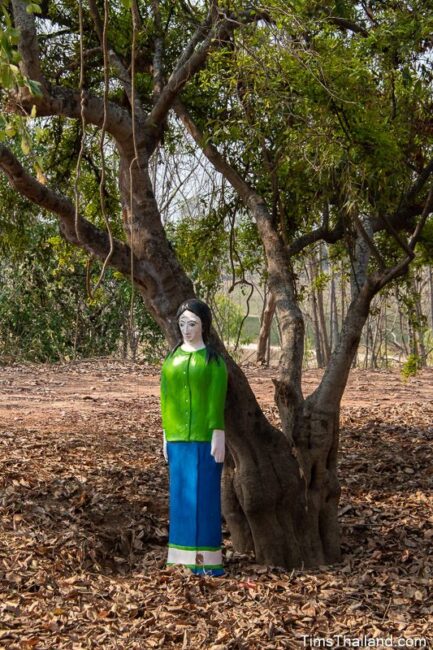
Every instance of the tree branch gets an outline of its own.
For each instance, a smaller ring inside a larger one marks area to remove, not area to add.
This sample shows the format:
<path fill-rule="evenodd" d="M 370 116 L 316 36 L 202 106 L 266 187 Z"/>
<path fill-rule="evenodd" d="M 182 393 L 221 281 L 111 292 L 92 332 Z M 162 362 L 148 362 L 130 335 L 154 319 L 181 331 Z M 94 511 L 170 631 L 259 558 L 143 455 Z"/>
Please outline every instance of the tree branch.
<path fill-rule="evenodd" d="M 41 71 L 36 29 L 34 15 L 26 12 L 26 3 L 22 0 L 12 0 L 15 26 L 20 29 L 20 38 L 18 46 L 22 59 L 20 64 L 22 72 L 28 77 L 42 84 L 43 97 L 32 96 L 26 88 L 21 88 L 19 92 L 9 103 L 8 108 L 14 111 L 25 111 L 30 114 L 32 106 L 36 105 L 38 116 L 62 115 L 66 117 L 75 118 L 80 118 L 80 95 L 79 91 L 59 86 L 49 87 Z M 108 102 L 106 126 L 109 133 L 119 142 L 130 139 L 132 131 L 132 125 L 129 112 L 112 102 Z M 85 102 L 84 117 L 86 121 L 101 128 L 104 118 L 104 107 L 103 100 L 95 96 L 88 94 Z"/>
<path fill-rule="evenodd" d="M 163 64 L 163 47 L 164 43 L 159 1 L 157 0 L 152 0 L 152 9 L 154 17 L 156 35 L 154 41 L 153 72 L 153 103 L 156 104 L 161 94 L 164 85 Z"/>
<path fill-rule="evenodd" d="M 80 240 L 78 241 L 75 226 L 75 211 L 73 203 L 67 198 L 55 192 L 39 182 L 25 170 L 13 153 L 5 145 L 0 145 L 0 169 L 4 172 L 13 188 L 20 194 L 35 204 L 57 215 L 60 220 L 60 230 L 66 240 L 73 244 L 79 245 L 100 260 L 105 260 L 110 249 L 108 234 L 95 226 L 79 215 L 79 226 Z M 110 264 L 126 276 L 130 277 L 130 248 L 124 243 L 118 240 L 113 240 L 113 253 L 110 260 Z M 145 288 L 153 285 L 154 281 L 150 275 L 146 274 L 141 263 L 136 259 L 134 280 L 137 284 Z"/>
<path fill-rule="evenodd" d="M 36 105 L 38 116 L 47 116 L 60 115 L 70 118 L 80 118 L 81 114 L 80 107 L 80 95 L 79 91 L 59 86 L 50 88 L 50 94 L 46 93 L 41 97 L 32 96 L 26 89 L 21 89 L 19 95 L 9 102 L 8 109 L 17 112 L 23 109 L 30 113 L 32 106 Z M 132 122 L 129 112 L 113 102 L 108 102 L 107 109 L 107 115 L 106 130 L 119 142 L 125 141 L 131 138 L 132 132 Z M 104 120 L 104 107 L 103 100 L 95 95 L 87 94 L 85 99 L 84 114 L 85 121 L 101 128 Z"/>
<path fill-rule="evenodd" d="M 27 3 L 22 0 L 12 0 L 13 13 L 15 26 L 19 29 L 20 33 L 18 49 L 21 56 L 20 69 L 25 76 L 40 83 L 42 88 L 46 88 L 46 81 L 41 70 L 39 50 L 34 14 L 26 12 Z"/>
<path fill-rule="evenodd" d="M 108 57 L 110 62 L 117 74 L 117 77 L 121 83 L 131 105 L 132 105 L 132 84 L 130 75 L 127 69 L 123 64 L 120 58 L 114 50 L 109 46 L 104 38 L 104 24 L 100 16 L 95 0 L 89 0 L 89 8 L 97 36 L 103 50 L 108 49 Z M 140 103 L 136 99 L 135 104 L 135 115 L 140 118 L 145 118 Z"/>
<path fill-rule="evenodd" d="M 374 233 L 386 230 L 394 238 L 404 251 L 408 252 L 408 244 L 398 231 L 403 229 L 407 229 L 410 221 L 415 217 L 422 213 L 425 204 L 414 202 L 416 195 L 426 183 L 433 171 L 433 161 L 425 168 L 401 201 L 399 206 L 395 212 L 391 215 L 379 214 L 377 218 L 372 218 L 372 229 Z M 302 235 L 291 243 L 288 250 L 291 257 L 299 253 L 308 246 L 321 240 L 330 243 L 335 243 L 343 237 L 344 233 L 343 221 L 340 217 L 332 230 L 325 228 L 323 224 L 318 228 Z"/>
<path fill-rule="evenodd" d="M 427 197 L 420 220 L 416 226 L 408 245 L 410 253 L 393 267 L 381 274 L 377 273 L 367 277 L 359 292 L 350 305 L 341 331 L 338 343 L 332 354 L 329 362 L 319 386 L 309 398 L 319 400 L 323 407 L 332 407 L 339 404 L 345 387 L 353 358 L 358 346 L 363 326 L 368 316 L 371 300 L 384 286 L 394 279 L 404 274 L 415 255 L 414 250 L 428 216 L 433 208 L 433 185 Z"/>
<path fill-rule="evenodd" d="M 182 8 L 187 16 L 192 19 L 195 23 L 196 24 L 199 22 L 193 8 L 191 6 L 186 0 L 178 0 L 178 3 Z"/>
<path fill-rule="evenodd" d="M 433 207 L 433 186 L 432 186 L 427 197 L 422 214 L 409 241 L 407 248 L 407 256 L 390 269 L 377 278 L 377 291 L 378 291 L 395 278 L 405 274 L 411 261 L 412 261 L 415 256 L 415 246 L 421 234 L 428 216 L 431 212 Z"/>
<path fill-rule="evenodd" d="M 384 260 L 382 256 L 376 246 L 372 237 L 370 237 L 357 213 L 354 211 L 351 215 L 355 222 L 355 226 L 359 234 L 366 243 L 371 253 L 378 263 L 379 269 L 383 270 L 385 265 Z"/>
<path fill-rule="evenodd" d="M 369 33 L 367 29 L 361 25 L 358 24 L 353 21 L 340 17 L 334 16 L 330 16 L 328 20 L 335 25 L 340 28 L 351 31 L 360 34 L 364 37 L 368 37 Z"/>
<path fill-rule="evenodd" d="M 330 230 L 323 224 L 318 228 L 302 235 L 292 242 L 288 248 L 289 257 L 291 257 L 299 253 L 309 245 L 321 240 L 330 243 L 334 243 L 338 241 L 343 237 L 344 233 L 343 220 L 339 217 L 334 227 Z"/>
<path fill-rule="evenodd" d="M 237 17 L 231 15 L 215 21 L 212 16 L 212 7 L 210 13 L 202 25 L 198 28 L 180 57 L 174 69 L 160 95 L 147 120 L 147 130 L 159 130 L 173 104 L 185 85 L 204 64 L 210 51 L 219 47 L 227 40 L 232 32 L 240 25 L 258 20 L 261 16 L 256 12 L 246 10 Z"/>
<path fill-rule="evenodd" d="M 400 229 L 407 229 L 410 221 L 415 217 L 423 213 L 425 203 L 415 203 L 416 197 L 430 178 L 433 172 L 433 158 L 422 170 L 412 185 L 400 201 L 399 205 L 393 214 L 389 216 L 385 215 L 381 215 L 372 221 L 373 232 L 376 232 L 384 229 L 389 229 L 389 232 L 395 236 L 396 231 Z M 396 238 L 399 243 L 405 251 L 407 246 Z"/>
<path fill-rule="evenodd" d="M 44 34 L 39 35 L 39 40 L 41 41 L 45 41 L 50 40 L 54 38 L 68 34 L 71 34 L 71 27 L 70 29 L 69 27 L 64 29 L 57 32 L 55 32 Z"/>
<path fill-rule="evenodd" d="M 177 65 L 160 94 L 159 97 L 147 119 L 147 127 L 151 130 L 160 127 L 166 118 L 175 100 L 188 80 L 199 70 L 204 63 L 210 49 L 221 39 L 223 31 L 222 23 L 218 31 L 212 30 L 205 39 L 202 45 L 196 49 L 186 61 L 181 66 Z M 187 49 L 191 49 L 189 45 Z"/>
<path fill-rule="evenodd" d="M 375 294 L 375 283 L 368 276 L 360 290 L 351 302 L 344 320 L 337 344 L 332 353 L 320 383 L 316 389 L 306 400 L 317 404 L 324 411 L 332 411 L 339 407 L 346 385 L 354 355 L 358 347 L 363 327 L 367 318 L 371 301 Z"/>
<path fill-rule="evenodd" d="M 227 179 L 251 213 L 255 219 L 265 252 L 269 277 L 269 287 L 274 295 L 281 327 L 282 341 L 282 353 L 280 359 L 278 378 L 274 382 L 276 390 L 276 399 L 280 413 L 284 431 L 291 431 L 296 411 L 303 399 L 301 385 L 302 364 L 304 340 L 304 321 L 296 299 L 294 279 L 286 246 L 274 226 L 272 217 L 263 198 L 241 178 L 239 174 L 218 151 L 216 147 L 206 140 L 189 115 L 185 106 L 178 98 L 174 104 L 176 114 L 202 151 L 215 168 Z"/>
<path fill-rule="evenodd" d="M 179 99 L 175 99 L 173 108 L 178 117 L 204 154 L 212 164 L 229 182 L 243 201 L 247 204 L 253 192 L 253 190 L 243 179 L 237 172 L 223 157 L 214 145 L 207 141 L 190 116 L 185 106 Z"/>
<path fill-rule="evenodd" d="M 433 158 L 423 169 L 418 176 L 418 177 L 409 190 L 403 198 L 400 205 L 410 204 L 414 200 L 416 196 L 423 187 L 428 180 L 433 171 Z"/>
<path fill-rule="evenodd" d="M 401 247 L 405 251 L 410 255 L 411 254 L 409 246 L 405 240 L 394 227 L 392 223 L 389 219 L 386 214 L 379 214 L 379 218 L 383 221 L 385 228 L 387 231 L 395 240 Z"/>

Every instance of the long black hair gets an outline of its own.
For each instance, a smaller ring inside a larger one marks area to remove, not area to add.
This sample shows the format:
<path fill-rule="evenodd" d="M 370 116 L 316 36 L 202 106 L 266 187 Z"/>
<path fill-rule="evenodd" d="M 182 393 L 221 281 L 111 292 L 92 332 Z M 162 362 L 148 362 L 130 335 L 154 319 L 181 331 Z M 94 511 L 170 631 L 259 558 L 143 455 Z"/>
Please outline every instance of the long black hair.
<path fill-rule="evenodd" d="M 206 363 L 209 363 L 213 359 L 219 364 L 220 355 L 209 342 L 212 319 L 212 314 L 208 305 L 204 302 L 196 298 L 192 298 L 185 301 L 179 306 L 176 315 L 176 322 L 179 338 L 179 340 L 170 352 L 168 356 L 170 356 L 183 344 L 183 339 L 179 325 L 179 320 L 182 314 L 186 311 L 190 311 L 200 318 L 202 326 L 202 336 L 206 349 Z"/>

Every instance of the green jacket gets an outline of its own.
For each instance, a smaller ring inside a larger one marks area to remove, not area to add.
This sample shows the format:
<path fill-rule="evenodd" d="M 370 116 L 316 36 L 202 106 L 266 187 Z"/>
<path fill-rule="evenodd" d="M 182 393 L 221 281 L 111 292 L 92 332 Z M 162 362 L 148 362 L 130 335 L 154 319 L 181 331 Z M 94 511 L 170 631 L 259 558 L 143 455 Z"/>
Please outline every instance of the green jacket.
<path fill-rule="evenodd" d="M 206 364 L 206 348 L 192 352 L 185 352 L 179 347 L 174 354 L 167 357 L 163 364 L 161 372 L 161 402 L 162 424 L 168 442 L 179 441 L 211 441 L 213 429 L 224 429 L 224 409 L 227 386 L 227 369 L 224 361 L 220 356 L 218 362 L 214 359 Z"/>

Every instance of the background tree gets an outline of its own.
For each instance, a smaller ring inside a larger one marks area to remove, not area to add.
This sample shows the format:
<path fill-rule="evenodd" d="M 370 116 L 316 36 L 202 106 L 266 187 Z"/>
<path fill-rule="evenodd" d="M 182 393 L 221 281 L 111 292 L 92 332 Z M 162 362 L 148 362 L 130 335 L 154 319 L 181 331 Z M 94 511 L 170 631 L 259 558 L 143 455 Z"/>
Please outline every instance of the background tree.
<path fill-rule="evenodd" d="M 337 452 L 340 401 L 373 297 L 389 283 L 407 271 L 431 210 L 432 191 L 428 189 L 433 168 L 430 121 L 431 75 L 425 61 L 431 46 L 431 7 L 426 2 L 360 4 L 307 0 L 292 6 L 281 0 L 252 4 L 245 2 L 138 2 L 33 2 L 12 0 L 13 24 L 2 2 L 6 39 L 2 46 L 4 106 L 49 131 L 58 120 L 71 122 L 79 136 L 69 158 L 76 162 L 74 189 L 66 180 L 53 190 L 50 175 L 31 154 L 32 128 L 17 123 L 22 152 L 0 144 L 0 166 L 16 192 L 58 216 L 61 236 L 130 278 L 171 345 L 175 339 L 174 315 L 179 303 L 193 294 L 193 287 L 167 238 L 156 197 L 153 158 L 159 149 L 175 147 L 180 123 L 232 190 L 232 194 L 251 218 L 264 251 L 268 286 L 274 300 L 281 333 L 282 353 L 274 387 L 282 428 L 272 426 L 260 409 L 245 378 L 214 332 L 213 341 L 227 359 L 230 374 L 227 413 L 229 459 L 225 467 L 223 509 L 236 549 L 255 551 L 257 561 L 289 567 L 336 561 L 339 557 Z M 295 258 L 316 242 L 343 245 L 350 260 L 353 295 L 319 387 L 305 400 L 301 388 L 304 332 Z M 82 163 L 89 155 L 89 137 L 98 140 L 101 167 L 99 212 L 90 214 L 79 200 Z M 115 158 L 119 193 L 110 204 L 104 190 L 107 151 Z M 122 219 L 122 231 L 111 226 Z"/>

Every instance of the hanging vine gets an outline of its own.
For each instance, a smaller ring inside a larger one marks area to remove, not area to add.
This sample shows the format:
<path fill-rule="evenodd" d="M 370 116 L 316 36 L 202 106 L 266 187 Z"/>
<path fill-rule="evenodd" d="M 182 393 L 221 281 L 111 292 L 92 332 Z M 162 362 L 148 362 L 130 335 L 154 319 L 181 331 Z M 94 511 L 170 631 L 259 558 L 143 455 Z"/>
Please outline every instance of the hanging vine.
<path fill-rule="evenodd" d="M 139 169 L 139 159 L 136 132 L 136 119 L 135 110 L 136 94 L 135 71 L 136 45 L 139 22 L 138 8 L 135 2 L 131 2 L 132 35 L 131 52 L 131 62 L 130 66 L 131 72 L 131 106 L 132 132 L 134 152 L 134 156 L 131 161 L 129 167 L 129 215 L 130 237 L 130 267 L 131 295 L 129 315 L 129 325 L 131 340 L 135 351 L 135 345 L 134 326 L 135 322 L 134 315 L 135 296 L 134 277 L 134 236 L 133 213 L 133 168 L 135 163 Z"/>
<path fill-rule="evenodd" d="M 94 287 L 91 286 L 91 271 L 93 256 L 89 258 L 86 268 L 86 289 L 89 297 L 93 299 L 97 290 L 102 283 L 106 270 L 114 251 L 114 245 L 112 233 L 106 208 L 105 193 L 106 167 L 104 146 L 107 123 L 109 83 L 109 58 L 107 36 L 109 9 L 108 0 L 104 0 L 104 16 L 101 43 L 103 54 L 104 89 L 103 96 L 103 122 L 99 142 L 99 149 L 101 160 L 101 172 L 99 182 L 99 193 L 101 210 L 107 230 L 109 242 L 109 251 L 104 260 L 100 274 Z M 80 77 L 79 81 L 80 99 L 80 116 L 82 131 L 80 148 L 77 161 L 74 186 L 75 208 L 75 230 L 78 241 L 81 241 L 79 229 L 79 217 L 80 199 L 79 184 L 81 176 L 81 167 L 85 146 L 85 131 L 86 131 L 84 74 L 85 70 L 84 57 L 84 37 L 82 0 L 78 2 L 79 16 L 80 56 Z"/>

